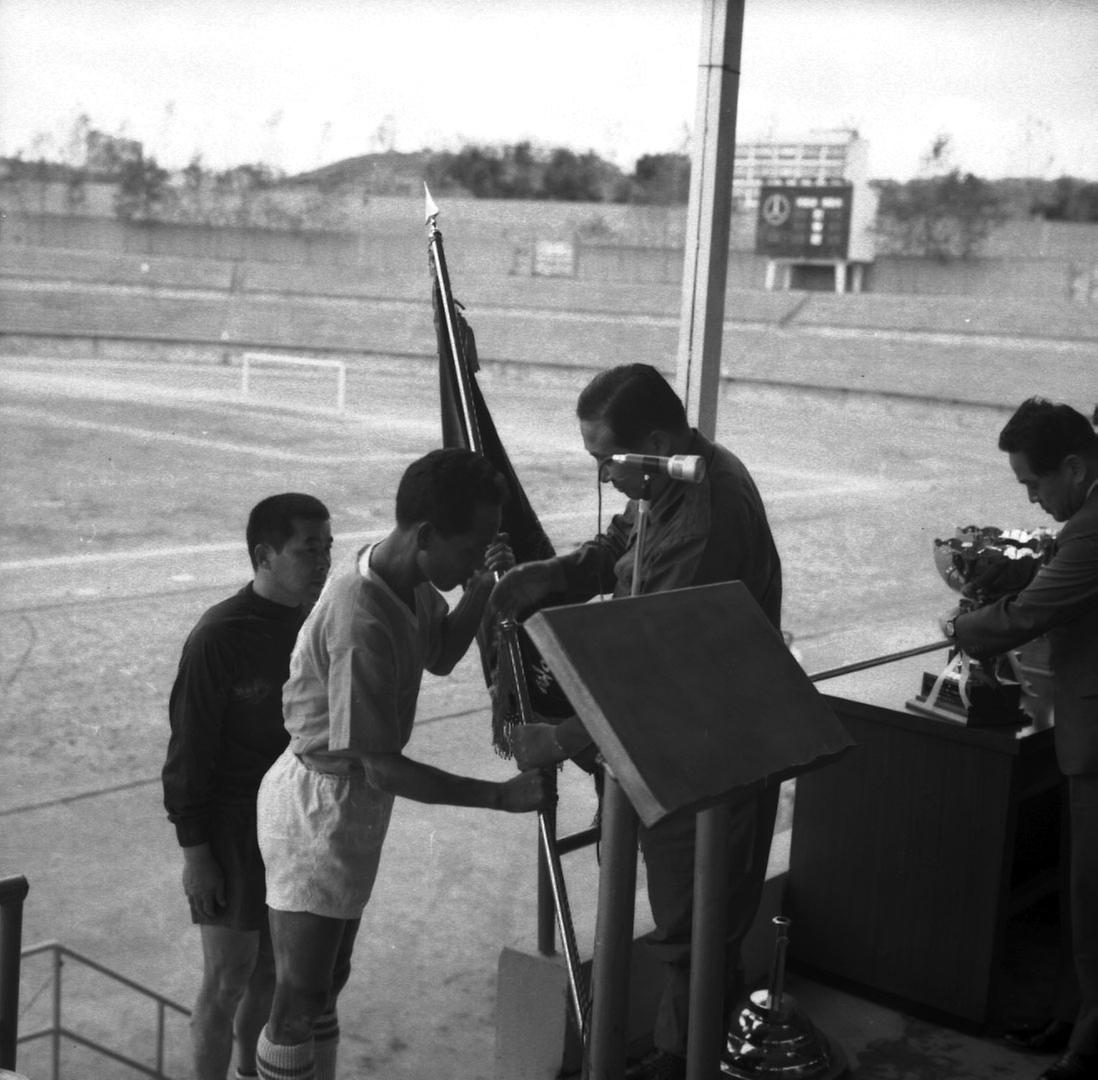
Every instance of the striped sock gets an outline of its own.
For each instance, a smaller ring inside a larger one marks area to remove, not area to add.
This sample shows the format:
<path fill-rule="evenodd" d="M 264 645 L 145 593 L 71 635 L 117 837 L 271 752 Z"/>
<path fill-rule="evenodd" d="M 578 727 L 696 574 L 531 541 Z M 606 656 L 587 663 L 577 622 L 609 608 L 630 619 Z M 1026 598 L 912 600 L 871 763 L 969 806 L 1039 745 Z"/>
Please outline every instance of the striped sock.
<path fill-rule="evenodd" d="M 315 1080 L 336 1080 L 336 1069 L 337 1055 L 340 1032 L 338 1020 L 335 1010 L 330 1010 L 316 1019 L 313 1030 L 315 1043 Z"/>
<path fill-rule="evenodd" d="M 316 1080 L 314 1049 L 314 1040 L 310 1039 L 305 1043 L 290 1045 L 282 1045 L 271 1043 L 264 1028 L 257 1043 L 256 1062 L 260 1080 Z"/>

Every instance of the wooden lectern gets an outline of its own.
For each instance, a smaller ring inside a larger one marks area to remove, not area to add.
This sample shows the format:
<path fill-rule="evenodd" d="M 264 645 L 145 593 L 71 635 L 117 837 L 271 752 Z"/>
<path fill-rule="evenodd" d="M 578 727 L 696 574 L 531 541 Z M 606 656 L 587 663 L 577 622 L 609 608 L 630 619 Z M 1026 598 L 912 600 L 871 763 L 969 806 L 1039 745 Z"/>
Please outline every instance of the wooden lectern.
<path fill-rule="evenodd" d="M 589 1080 L 616 1080 L 624 1071 L 628 953 L 632 935 L 636 861 L 636 816 L 651 826 L 674 811 L 699 809 L 692 953 L 688 1078 L 714 1076 L 725 1033 L 721 1030 L 720 986 L 723 949 L 724 815 L 708 810 L 737 792 L 763 782 L 777 782 L 835 759 L 854 744 L 741 581 L 730 582 L 642 596 L 542 610 L 524 624 L 596 743 L 607 767 L 603 809 L 603 846 L 593 974 L 594 995 L 588 1052 Z"/>

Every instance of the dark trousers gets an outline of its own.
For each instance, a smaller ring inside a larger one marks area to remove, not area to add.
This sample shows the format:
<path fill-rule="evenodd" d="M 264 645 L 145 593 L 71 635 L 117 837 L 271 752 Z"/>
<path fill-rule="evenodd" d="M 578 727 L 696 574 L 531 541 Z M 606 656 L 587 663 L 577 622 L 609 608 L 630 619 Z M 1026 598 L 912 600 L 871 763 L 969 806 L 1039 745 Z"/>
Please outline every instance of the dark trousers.
<path fill-rule="evenodd" d="M 1072 948 L 1080 996 L 1080 1006 L 1070 1043 L 1071 1049 L 1083 1054 L 1098 1054 L 1098 772 L 1068 777 L 1069 818 L 1071 834 L 1070 874 Z"/>
<path fill-rule="evenodd" d="M 664 968 L 665 979 L 654 1028 L 654 1040 L 656 1047 L 685 1057 L 687 1045 L 691 935 L 694 891 L 695 813 L 675 814 L 651 828 L 640 828 L 640 845 L 646 863 L 648 894 L 656 929 L 645 939 Z M 757 912 L 764 882 L 778 804 L 779 786 L 776 782 L 733 799 L 727 806 L 729 817 L 725 968 L 725 1027 L 744 990 L 744 975 L 740 950 Z"/>

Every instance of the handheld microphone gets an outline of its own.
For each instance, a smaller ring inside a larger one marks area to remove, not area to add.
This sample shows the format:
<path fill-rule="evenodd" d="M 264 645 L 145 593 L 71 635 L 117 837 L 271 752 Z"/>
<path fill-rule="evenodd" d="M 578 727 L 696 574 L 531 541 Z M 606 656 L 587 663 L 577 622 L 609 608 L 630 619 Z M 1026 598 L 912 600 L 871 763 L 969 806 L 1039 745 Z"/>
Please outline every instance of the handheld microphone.
<path fill-rule="evenodd" d="M 689 483 L 700 483 L 705 475 L 705 462 L 702 457 L 693 455 L 675 455 L 668 457 L 634 454 L 616 454 L 609 459 L 616 464 L 642 469 L 650 474 L 661 473 L 672 479 Z"/>

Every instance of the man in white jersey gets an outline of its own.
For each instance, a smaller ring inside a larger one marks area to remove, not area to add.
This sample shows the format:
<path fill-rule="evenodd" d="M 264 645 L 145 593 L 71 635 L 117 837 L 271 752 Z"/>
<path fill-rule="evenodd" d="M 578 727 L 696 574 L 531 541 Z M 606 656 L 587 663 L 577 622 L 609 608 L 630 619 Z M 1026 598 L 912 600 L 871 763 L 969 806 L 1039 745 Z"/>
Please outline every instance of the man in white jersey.
<path fill-rule="evenodd" d="M 540 772 L 521 773 L 503 783 L 458 776 L 406 757 L 423 670 L 447 675 L 472 642 L 493 583 L 492 571 L 508 569 L 514 557 L 498 533 L 505 488 L 501 477 L 484 458 L 463 449 L 435 450 L 408 467 L 397 489 L 395 527 L 383 540 L 359 553 L 355 567 L 330 579 L 299 635 L 283 694 L 283 711 L 291 744 L 263 779 L 258 800 L 258 837 L 267 872 L 267 896 L 276 966 L 276 985 L 271 1014 L 256 1051 L 259 1075 L 266 1080 L 334 1080 L 338 1031 L 335 1002 L 349 975 L 355 934 L 372 889 L 395 795 L 425 802 L 522 812 L 543 809 L 553 796 Z M 465 593 L 452 612 L 439 594 L 465 584 Z"/>

